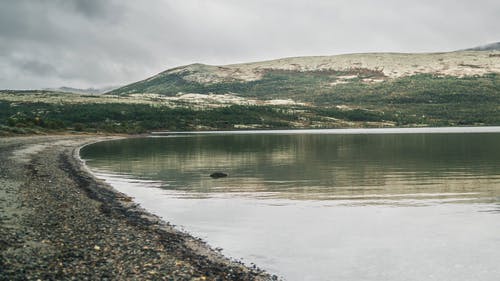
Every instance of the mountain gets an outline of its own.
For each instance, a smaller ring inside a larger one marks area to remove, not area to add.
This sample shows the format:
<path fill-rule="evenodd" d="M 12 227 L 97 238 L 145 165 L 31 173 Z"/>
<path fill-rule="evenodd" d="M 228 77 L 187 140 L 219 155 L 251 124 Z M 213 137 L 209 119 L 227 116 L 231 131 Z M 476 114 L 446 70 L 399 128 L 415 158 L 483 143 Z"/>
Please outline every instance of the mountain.
<path fill-rule="evenodd" d="M 62 86 L 64 87 L 54 88 L 49 88 L 43 89 L 47 91 L 63 92 L 67 93 L 86 94 L 102 94 L 113 90 L 119 87 L 117 86 L 112 86 L 100 88 L 90 88 L 82 89 L 78 88 L 66 87 Z"/>
<path fill-rule="evenodd" d="M 493 43 L 476 47 L 464 50 L 467 51 L 500 51 L 500 42 L 495 42 L 497 43 Z"/>
<path fill-rule="evenodd" d="M 191 93 L 206 94 L 210 93 L 221 94 L 231 93 L 242 96 L 252 96 L 266 99 L 278 97 L 297 97 L 297 91 L 301 89 L 312 94 L 326 91 L 339 85 L 348 84 L 372 84 L 425 74 L 435 76 L 466 77 L 491 73 L 500 73 L 500 52 L 485 52 L 459 51 L 457 52 L 416 54 L 384 53 L 354 54 L 331 56 L 301 57 L 287 58 L 261 62 L 216 66 L 201 64 L 194 64 L 170 69 L 147 79 L 113 90 L 110 94 L 126 95 L 130 94 L 151 93 L 169 96 L 174 96 L 180 93 Z"/>
<path fill-rule="evenodd" d="M 418 54 L 379 53 L 287 58 L 268 61 L 220 66 L 193 64 L 170 69 L 144 80 L 98 95 L 68 93 L 43 91 L 0 91 L 0 134 L 25 133 L 72 130 L 93 132 L 138 133 L 167 130 L 211 130 L 309 128 L 452 126 L 500 125 L 500 51 L 492 50 L 486 52 L 470 51 Z"/>

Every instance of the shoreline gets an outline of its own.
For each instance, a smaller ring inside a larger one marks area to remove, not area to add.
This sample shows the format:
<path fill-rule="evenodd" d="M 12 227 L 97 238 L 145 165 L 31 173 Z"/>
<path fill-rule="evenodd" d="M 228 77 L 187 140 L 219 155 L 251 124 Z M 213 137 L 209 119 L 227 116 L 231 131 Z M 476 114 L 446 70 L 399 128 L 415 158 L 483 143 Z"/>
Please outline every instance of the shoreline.
<path fill-rule="evenodd" d="M 0 209 L 5 215 L 0 216 L 0 280 L 51 279 L 133 279 L 218 280 L 276 280 L 277 276 L 272 276 L 255 267 L 250 268 L 237 261 L 226 257 L 203 241 L 173 227 L 167 222 L 143 209 L 129 197 L 93 175 L 78 154 L 83 146 L 102 141 L 124 138 L 124 136 L 55 135 L 51 136 L 9 137 L 0 139 L 0 181 L 2 188 L 0 195 Z"/>
<path fill-rule="evenodd" d="M 203 131 L 163 131 L 151 132 L 151 137 L 160 137 L 172 135 L 218 135 L 231 134 L 235 135 L 256 134 L 266 134 L 287 135 L 307 133 L 308 134 L 337 134 L 341 135 L 370 134 L 443 134 L 466 133 L 500 133 L 500 126 L 455 126 L 451 127 L 447 126 L 448 127 L 398 127 L 376 128 L 344 128 L 322 129 L 273 129 L 251 130 L 225 130 Z"/>

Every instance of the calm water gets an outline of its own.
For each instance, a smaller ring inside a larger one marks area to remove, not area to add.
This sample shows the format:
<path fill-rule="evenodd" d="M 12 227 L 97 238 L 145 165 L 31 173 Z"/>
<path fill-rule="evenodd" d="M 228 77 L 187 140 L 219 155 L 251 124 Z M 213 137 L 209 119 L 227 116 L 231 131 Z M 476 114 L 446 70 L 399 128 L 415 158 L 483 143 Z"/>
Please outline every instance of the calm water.
<path fill-rule="evenodd" d="M 500 133 L 414 133 L 410 131 L 363 131 L 319 131 L 219 134 L 184 134 L 165 137 L 130 139 L 99 143 L 85 147 L 80 153 L 91 169 L 121 191 L 133 196 L 144 207 L 205 240 L 215 247 L 222 247 L 225 254 L 259 266 L 291 280 L 499 280 L 500 271 Z M 227 178 L 211 179 L 208 175 L 216 170 L 230 174 Z"/>

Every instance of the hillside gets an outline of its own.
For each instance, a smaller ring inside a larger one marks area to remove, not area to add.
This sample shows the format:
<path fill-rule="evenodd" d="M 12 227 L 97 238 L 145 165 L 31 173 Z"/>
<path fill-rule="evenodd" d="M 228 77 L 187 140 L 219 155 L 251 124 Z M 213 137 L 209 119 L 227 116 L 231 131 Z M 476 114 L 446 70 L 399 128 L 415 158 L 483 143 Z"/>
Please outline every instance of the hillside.
<path fill-rule="evenodd" d="M 64 87 L 54 88 L 50 88 L 42 89 L 46 91 L 61 92 L 67 93 L 86 94 L 102 94 L 113 90 L 117 88 L 112 86 L 100 88 L 89 88 L 83 89 L 70 87 L 66 87 L 62 86 Z"/>
<path fill-rule="evenodd" d="M 495 42 L 497 43 L 493 43 L 476 47 L 464 50 L 467 51 L 500 51 L 500 42 Z"/>
<path fill-rule="evenodd" d="M 262 62 L 217 66 L 194 64 L 171 69 L 149 78 L 117 89 L 109 93 L 123 95 L 137 93 L 155 93 L 169 96 L 173 96 L 179 93 L 220 94 L 232 93 L 243 96 L 254 96 L 265 99 L 274 97 L 278 91 L 283 98 L 290 94 L 290 98 L 295 95 L 294 90 L 287 87 L 290 81 L 299 80 L 310 84 L 304 95 L 324 90 L 328 90 L 340 84 L 361 83 L 370 84 L 423 74 L 435 76 L 465 77 L 470 76 L 484 75 L 490 73 L 500 73 L 500 52 L 485 52 L 463 51 L 460 52 L 419 54 L 380 53 L 339 55 L 335 56 L 302 57 L 288 58 Z"/>
<path fill-rule="evenodd" d="M 261 62 L 220 66 L 197 64 L 173 68 L 145 80 L 122 87 L 101 95 L 96 95 L 42 91 L 0 91 L 0 134 L 36 133 L 51 131 L 69 131 L 139 133 L 162 130 L 208 130 L 300 128 L 402 127 L 429 126 L 500 125 L 500 51 L 461 51 L 448 53 L 414 54 L 356 54 L 335 56 L 290 58 Z"/>

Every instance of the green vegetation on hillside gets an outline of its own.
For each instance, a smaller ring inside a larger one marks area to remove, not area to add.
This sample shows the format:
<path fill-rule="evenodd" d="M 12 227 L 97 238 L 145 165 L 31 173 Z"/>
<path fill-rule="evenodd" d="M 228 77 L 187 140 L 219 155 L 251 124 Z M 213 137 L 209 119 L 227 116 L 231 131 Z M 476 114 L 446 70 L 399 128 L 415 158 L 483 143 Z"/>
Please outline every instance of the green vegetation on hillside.
<path fill-rule="evenodd" d="M 64 131 L 68 130 L 96 132 L 131 133 L 142 133 L 157 130 L 195 130 L 203 128 L 233 129 L 235 124 L 255 124 L 263 127 L 282 128 L 288 127 L 285 121 L 297 118 L 292 114 L 288 114 L 274 108 L 251 106 L 234 106 L 204 110 L 196 110 L 181 108 L 158 107 L 140 104 L 122 104 L 118 103 L 112 104 L 62 104 L 32 103 L 14 104 L 0 101 L 0 125 L 6 131 L 8 127 L 13 133 L 32 132 L 34 128 L 39 131 Z"/>
<path fill-rule="evenodd" d="M 262 99 L 282 99 L 289 98 L 314 105 L 314 112 L 331 111 L 334 106 L 341 105 L 351 108 L 360 108 L 385 114 L 383 120 L 394 122 L 398 125 L 476 125 L 480 124 L 491 125 L 500 125 L 500 76 L 496 74 L 467 77 L 436 76 L 428 74 L 423 74 L 393 79 L 386 79 L 382 82 L 364 82 L 368 79 L 379 79 L 383 78 L 380 72 L 364 70 L 354 70 L 349 72 L 321 71 L 302 72 L 292 71 L 269 71 L 259 80 L 247 82 L 230 82 L 210 84 L 203 84 L 184 81 L 179 74 L 162 76 L 160 80 L 151 80 L 146 83 L 132 84 L 127 90 L 135 92 L 148 91 L 169 95 L 174 95 L 179 92 L 214 93 L 235 93 L 240 96 Z M 356 77 L 337 83 L 341 78 L 350 75 Z M 365 117 L 368 119 L 357 121 L 371 121 L 374 117 Z M 335 114 L 335 118 L 342 118 L 341 114 Z"/>
<path fill-rule="evenodd" d="M 179 92 L 211 93 L 220 94 L 234 93 L 241 96 L 258 100 L 271 99 L 290 99 L 306 103 L 302 105 L 209 105 L 197 106 L 187 103 L 172 106 L 153 100 L 141 100 L 141 96 L 128 98 L 125 94 L 112 96 L 74 96 L 48 92 L 32 96 L 28 93 L 18 93 L 19 99 L 13 91 L 0 93 L 0 131 L 15 133 L 28 133 L 50 131 L 76 131 L 128 133 L 140 133 L 159 130 L 198 130 L 268 128 L 321 128 L 381 126 L 444 126 L 467 125 L 500 125 L 500 76 L 496 74 L 460 78 L 447 76 L 441 77 L 425 74 L 393 79 L 383 78 L 379 72 L 359 70 L 348 72 L 321 71 L 309 72 L 275 71 L 266 73 L 261 80 L 246 82 L 230 82 L 211 84 L 202 84 L 186 81 L 176 74 L 163 77 L 168 84 L 141 84 L 141 87 L 158 87 L 158 92 L 173 96 Z M 141 92 L 143 88 L 133 86 L 136 92 Z"/>
<path fill-rule="evenodd" d="M 110 92 L 111 94 L 124 95 L 135 93 L 154 93 L 169 96 L 174 96 L 181 92 L 186 93 L 194 93 L 205 94 L 214 93 L 218 94 L 231 93 L 236 93 L 240 96 L 261 98 L 263 99 L 305 97 L 310 95 L 314 96 L 323 93 L 327 90 L 334 88 L 328 85 L 334 83 L 342 76 L 357 75 L 359 78 L 352 79 L 351 82 L 358 82 L 364 78 L 380 78 L 384 75 L 379 72 L 362 69 L 355 69 L 351 71 L 313 71 L 301 72 L 293 71 L 273 70 L 266 71 L 262 78 L 258 80 L 245 82 L 243 81 L 236 81 L 204 84 L 196 82 L 188 81 L 183 78 L 187 73 L 176 73 L 161 75 L 154 78 L 134 83 Z"/>
<path fill-rule="evenodd" d="M 437 77 L 430 75 L 419 75 L 369 84 L 355 83 L 338 85 L 332 90 L 309 99 L 319 106 L 328 106 L 332 104 L 343 104 L 381 111 L 394 115 L 393 120 L 400 124 L 419 123 L 434 125 L 475 125 L 479 124 L 492 125 L 500 125 L 500 76 L 495 73 L 480 77 L 466 77 L 462 78 L 450 77 Z"/>

